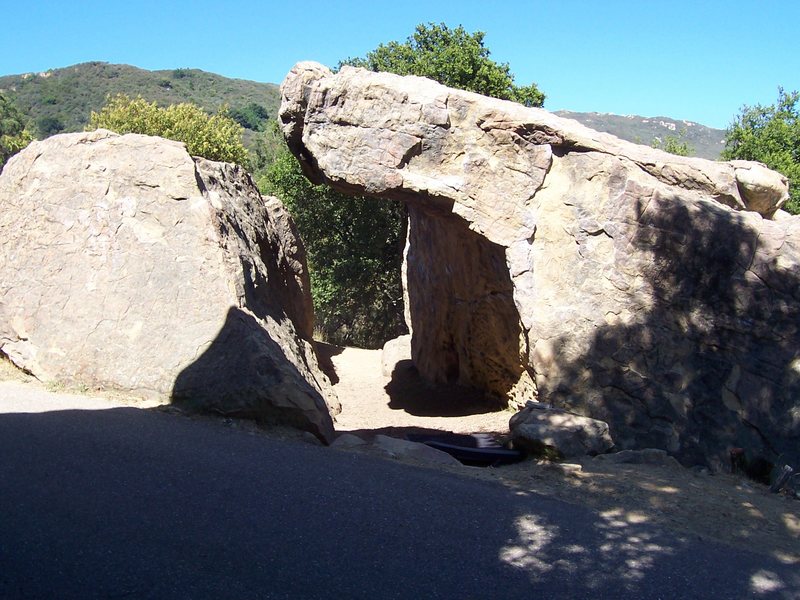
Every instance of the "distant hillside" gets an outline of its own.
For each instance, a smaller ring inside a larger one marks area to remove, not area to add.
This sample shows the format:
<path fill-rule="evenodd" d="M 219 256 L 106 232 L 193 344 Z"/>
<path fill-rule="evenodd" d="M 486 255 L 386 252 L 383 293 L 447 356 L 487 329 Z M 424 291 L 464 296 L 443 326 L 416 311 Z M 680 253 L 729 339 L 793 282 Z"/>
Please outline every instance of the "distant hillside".
<path fill-rule="evenodd" d="M 192 102 L 214 113 L 221 105 L 228 104 L 232 114 L 245 128 L 245 144 L 252 149 L 255 133 L 270 119 L 276 117 L 280 101 L 278 85 L 229 78 L 195 69 L 181 69 L 150 71 L 127 65 L 118 65 L 101 62 L 91 62 L 43 72 L 0 77 L 0 89 L 34 122 L 39 138 L 63 131 L 68 132 L 82 130 L 88 122 L 91 110 L 100 110 L 109 94 L 124 93 L 132 97 L 140 96 L 164 106 L 181 102 Z M 724 146 L 724 130 L 714 129 L 696 123 L 663 117 L 620 116 L 611 114 L 558 111 L 559 115 L 576 120 L 588 126 L 634 142 L 650 145 L 656 138 L 663 140 L 666 135 L 678 136 L 685 130 L 684 139 L 694 148 L 697 156 L 716 160 Z"/>
<path fill-rule="evenodd" d="M 654 139 L 664 140 L 666 136 L 678 137 L 684 132 L 682 139 L 688 142 L 695 151 L 694 156 L 715 160 L 719 159 L 720 154 L 724 147 L 725 130 L 711 128 L 694 122 L 678 120 L 665 117 L 644 117 L 632 115 L 623 116 L 604 113 L 583 113 L 558 110 L 555 114 L 578 121 L 596 130 L 610 133 L 620 138 L 640 144 L 651 145 Z"/>
<path fill-rule="evenodd" d="M 159 71 L 150 71 L 126 65 L 90 62 L 44 72 L 0 77 L 0 91 L 6 94 L 34 123 L 40 137 L 63 131 L 69 132 L 82 130 L 88 122 L 91 111 L 100 110 L 109 94 L 123 93 L 133 97 L 139 96 L 164 106 L 181 102 L 192 102 L 211 112 L 216 112 L 220 106 L 227 104 L 233 113 L 252 132 L 262 121 L 276 116 L 280 100 L 278 85 L 229 78 L 195 69 L 179 69 Z"/>

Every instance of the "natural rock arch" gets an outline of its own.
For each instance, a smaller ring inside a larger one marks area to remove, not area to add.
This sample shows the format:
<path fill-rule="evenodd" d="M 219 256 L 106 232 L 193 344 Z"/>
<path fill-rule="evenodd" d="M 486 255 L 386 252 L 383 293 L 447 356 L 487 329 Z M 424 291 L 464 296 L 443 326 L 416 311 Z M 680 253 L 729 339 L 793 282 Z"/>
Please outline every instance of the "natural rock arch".
<path fill-rule="evenodd" d="M 778 211 L 787 198 L 786 179 L 756 163 L 711 161 L 674 156 L 597 132 L 544 111 L 447 88 L 425 79 L 345 68 L 335 75 L 317 63 L 298 63 L 283 82 L 281 116 L 285 137 L 308 177 L 345 191 L 404 201 L 409 205 L 410 231 L 405 263 L 413 358 L 422 375 L 434 380 L 456 379 L 504 396 L 513 405 L 533 397 L 608 421 L 621 448 L 652 446 L 667 449 L 686 463 L 723 461 L 731 445 L 745 446 L 769 455 L 797 453 L 800 446 L 800 308 L 800 219 Z"/>

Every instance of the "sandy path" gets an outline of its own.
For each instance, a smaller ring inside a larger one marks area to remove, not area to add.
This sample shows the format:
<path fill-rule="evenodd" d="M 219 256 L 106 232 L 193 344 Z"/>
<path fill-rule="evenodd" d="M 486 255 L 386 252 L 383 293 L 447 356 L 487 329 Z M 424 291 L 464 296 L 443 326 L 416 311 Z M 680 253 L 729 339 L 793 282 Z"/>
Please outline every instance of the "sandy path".
<path fill-rule="evenodd" d="M 488 410 L 478 405 L 472 393 L 454 386 L 432 386 L 424 384 L 414 372 L 408 372 L 394 379 L 382 376 L 382 352 L 378 350 L 367 350 L 355 348 L 338 348 L 328 346 L 338 381 L 334 386 L 342 406 L 342 411 L 336 418 L 336 431 L 356 431 L 367 436 L 372 431 L 389 432 L 399 434 L 418 429 L 447 431 L 457 433 L 495 432 L 508 433 L 508 421 L 513 412 L 506 410 L 491 412 L 474 412 Z"/>
<path fill-rule="evenodd" d="M 82 393 L 74 390 L 66 391 L 57 386 L 48 386 L 30 377 L 13 371 L 4 361 L 0 361 L 0 414 L 11 413 L 40 413 L 67 410 L 107 410 L 127 406 L 143 409 L 154 408 L 163 405 L 166 401 L 154 400 L 146 400 L 117 393 L 107 393 L 103 395 Z"/>

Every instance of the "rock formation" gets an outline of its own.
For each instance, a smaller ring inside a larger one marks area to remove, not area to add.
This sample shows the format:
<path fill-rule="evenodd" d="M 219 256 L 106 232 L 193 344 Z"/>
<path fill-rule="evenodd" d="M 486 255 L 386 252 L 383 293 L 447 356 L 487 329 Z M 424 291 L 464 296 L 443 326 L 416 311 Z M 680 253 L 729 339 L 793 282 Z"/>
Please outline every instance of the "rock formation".
<path fill-rule="evenodd" d="M 788 198 L 786 178 L 754 162 L 718 162 L 680 157 L 617 139 L 541 110 L 447 88 L 429 80 L 344 67 L 337 75 L 317 63 L 298 63 L 283 82 L 281 114 L 284 135 L 308 177 L 346 191 L 407 202 L 410 220 L 405 272 L 413 360 L 424 377 L 476 386 L 519 406 L 532 398 L 608 422 L 618 448 L 661 447 L 687 463 L 724 463 L 729 445 L 753 448 L 772 458 L 781 453 L 800 458 L 800 217 L 770 218 Z"/>
<path fill-rule="evenodd" d="M 205 411 L 297 425 L 330 442 L 334 433 L 330 414 L 340 409 L 326 377 L 319 370 L 312 343 L 313 315 L 304 249 L 284 208 L 276 199 L 263 200 L 247 174 L 236 166 L 190 157 L 183 144 L 153 137 L 98 132 L 59 135 L 34 144 L 10 160 L 0 175 L 0 225 L 3 235 L 0 257 L 0 351 L 42 380 L 170 396 L 173 401 Z"/>

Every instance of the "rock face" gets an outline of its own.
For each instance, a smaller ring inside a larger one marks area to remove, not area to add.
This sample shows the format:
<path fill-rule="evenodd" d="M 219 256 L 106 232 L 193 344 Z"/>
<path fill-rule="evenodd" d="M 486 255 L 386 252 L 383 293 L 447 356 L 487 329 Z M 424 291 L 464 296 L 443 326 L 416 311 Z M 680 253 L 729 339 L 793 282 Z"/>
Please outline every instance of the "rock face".
<path fill-rule="evenodd" d="M 263 200 L 247 174 L 236 166 L 190 157 L 181 143 L 151 137 L 102 131 L 62 135 L 32 144 L 7 164 L 0 175 L 0 225 L 3 235 L 0 257 L 0 350 L 19 366 L 43 380 L 171 396 L 174 401 L 205 411 L 292 424 L 309 430 L 328 442 L 333 434 L 331 414 L 340 408 L 327 379 L 318 368 L 312 340 L 313 316 L 304 248 L 284 207 L 276 199 Z"/>
<path fill-rule="evenodd" d="M 424 377 L 476 386 L 519 406 L 534 398 L 607 422 L 619 448 L 657 447 L 671 452 L 685 463 L 724 463 L 729 445 L 751 448 L 771 457 L 783 452 L 800 459 L 800 217 L 770 218 L 788 198 L 786 179 L 756 163 L 711 161 L 680 157 L 623 141 L 544 111 L 451 89 L 424 79 L 345 68 L 335 75 L 317 63 L 299 63 L 283 82 L 281 116 L 285 137 L 310 178 L 344 190 L 407 202 L 410 220 L 405 269 L 413 360 Z"/>

